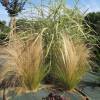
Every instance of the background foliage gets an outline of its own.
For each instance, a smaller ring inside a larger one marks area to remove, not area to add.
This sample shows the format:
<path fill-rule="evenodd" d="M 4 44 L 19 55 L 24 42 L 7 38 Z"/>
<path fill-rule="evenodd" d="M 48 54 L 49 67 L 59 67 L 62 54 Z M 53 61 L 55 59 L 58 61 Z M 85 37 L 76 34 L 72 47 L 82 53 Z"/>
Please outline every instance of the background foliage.
<path fill-rule="evenodd" d="M 100 12 L 90 12 L 92 13 L 88 13 L 85 17 L 85 23 L 86 21 L 85 26 L 88 30 L 88 24 L 92 29 L 92 30 L 89 34 L 93 35 L 96 39 L 92 41 L 95 43 L 91 44 L 91 43 L 89 44 L 93 46 L 93 51 L 96 56 L 95 59 L 94 59 L 97 65 L 96 67 L 99 66 L 100 66 Z M 98 68 L 93 69 L 96 71 L 99 71 Z M 99 68 L 100 68 L 100 67 L 99 67 Z"/>

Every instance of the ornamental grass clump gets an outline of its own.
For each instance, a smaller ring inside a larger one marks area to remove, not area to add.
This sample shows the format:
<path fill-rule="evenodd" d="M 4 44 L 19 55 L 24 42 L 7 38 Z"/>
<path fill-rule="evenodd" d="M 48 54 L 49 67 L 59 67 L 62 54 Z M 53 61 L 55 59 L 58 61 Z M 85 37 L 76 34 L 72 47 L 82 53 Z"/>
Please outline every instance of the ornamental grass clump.
<path fill-rule="evenodd" d="M 58 81 L 57 83 L 56 81 L 56 86 L 57 84 L 60 88 L 61 87 L 66 90 L 71 90 L 75 88 L 80 81 L 84 75 L 88 70 L 90 65 L 90 49 L 86 47 L 86 45 L 82 43 L 78 42 L 79 43 L 75 43 L 75 41 L 73 41 L 67 36 L 64 35 L 62 36 L 61 45 L 57 46 L 56 44 L 54 51 L 55 51 L 55 56 L 56 60 L 55 65 L 56 66 L 55 69 L 55 76 Z"/>
<path fill-rule="evenodd" d="M 10 59 L 8 63 L 12 64 L 14 66 L 12 71 L 16 72 L 16 77 L 18 77 L 20 81 L 21 85 L 20 84 L 21 88 L 21 89 L 32 91 L 37 91 L 41 86 L 41 82 L 46 75 L 47 75 L 48 71 L 48 67 L 43 66 L 44 60 L 43 56 L 43 52 L 42 37 L 40 33 L 39 35 L 34 38 L 33 37 L 32 35 L 27 41 L 23 41 L 19 38 L 15 37 L 16 38 L 12 37 L 14 38 L 12 42 L 11 40 L 6 50 L 8 53 L 10 57 Z"/>

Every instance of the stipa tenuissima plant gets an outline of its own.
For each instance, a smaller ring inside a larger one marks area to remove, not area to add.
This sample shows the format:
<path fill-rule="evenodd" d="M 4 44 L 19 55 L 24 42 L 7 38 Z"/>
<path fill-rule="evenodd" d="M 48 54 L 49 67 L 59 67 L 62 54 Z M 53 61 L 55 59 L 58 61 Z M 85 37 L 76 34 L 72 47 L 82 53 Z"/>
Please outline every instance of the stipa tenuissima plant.
<path fill-rule="evenodd" d="M 44 61 L 43 54 L 43 52 L 42 37 L 43 36 L 40 35 L 36 36 L 36 38 L 33 38 L 29 39 L 25 42 L 24 42 L 19 38 L 17 38 L 13 39 L 13 41 L 9 43 L 9 45 L 7 49 L 6 49 L 8 53 L 11 58 L 9 61 L 9 63 L 13 63 L 13 66 L 15 66 L 13 69 L 14 73 L 15 71 L 18 78 L 19 77 L 20 82 L 23 89 L 27 90 L 36 91 L 40 88 L 41 84 L 41 82 L 48 72 L 48 68 L 43 66 Z"/>
<path fill-rule="evenodd" d="M 59 84 L 61 88 L 62 87 L 65 89 L 71 90 L 72 89 L 79 83 L 83 76 L 89 68 L 90 64 L 90 59 L 89 61 L 90 55 L 90 51 L 86 46 L 85 44 L 81 43 L 74 43 L 74 41 L 73 41 L 68 37 L 64 35 L 62 37 L 61 43 L 63 43 L 59 46 L 55 47 L 55 56 L 56 60 L 55 65 L 55 74 L 56 78 L 60 81 L 57 83 L 59 87 Z"/>

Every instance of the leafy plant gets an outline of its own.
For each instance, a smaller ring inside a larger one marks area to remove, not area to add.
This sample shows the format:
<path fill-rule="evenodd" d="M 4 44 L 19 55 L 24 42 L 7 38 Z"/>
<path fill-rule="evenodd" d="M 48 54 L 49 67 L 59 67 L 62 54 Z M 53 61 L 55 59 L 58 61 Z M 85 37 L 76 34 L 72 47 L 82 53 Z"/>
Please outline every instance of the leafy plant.
<path fill-rule="evenodd" d="M 87 71 L 89 69 L 90 63 L 90 59 L 89 61 L 90 56 L 90 52 L 89 48 L 87 48 L 85 44 L 78 42 L 78 43 L 74 41 L 70 38 L 68 37 L 70 36 L 63 35 L 62 38 L 61 43 L 62 44 L 56 45 L 54 49 L 56 62 L 55 63 L 55 71 L 54 76 L 55 74 L 56 80 L 57 78 L 59 82 L 56 83 L 56 85 L 65 89 L 71 90 L 72 89 L 79 83 L 83 76 Z"/>

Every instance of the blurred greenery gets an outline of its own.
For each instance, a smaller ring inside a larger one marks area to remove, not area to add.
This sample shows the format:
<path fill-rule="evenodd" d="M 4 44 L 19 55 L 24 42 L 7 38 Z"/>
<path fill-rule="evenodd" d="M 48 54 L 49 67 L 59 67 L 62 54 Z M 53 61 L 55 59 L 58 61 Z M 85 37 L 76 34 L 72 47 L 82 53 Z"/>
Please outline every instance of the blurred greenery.
<path fill-rule="evenodd" d="M 95 55 L 95 58 L 93 59 L 97 65 L 98 66 L 96 66 L 92 69 L 95 71 L 99 71 L 98 67 L 99 69 L 100 67 L 100 12 L 90 12 L 92 13 L 88 13 L 85 17 L 85 24 L 84 24 L 87 29 L 88 29 L 88 25 L 89 26 L 93 29 L 92 30 L 89 34 L 93 35 L 94 37 L 95 35 L 96 41 L 95 39 L 94 44 L 89 44 L 93 46 L 93 51 Z M 96 68 L 95 69 L 95 67 L 96 67 Z"/>
<path fill-rule="evenodd" d="M 7 26 L 5 21 L 0 21 L 0 33 L 9 33 L 10 32 L 10 28 Z"/>
<path fill-rule="evenodd" d="M 10 30 L 9 26 L 7 26 L 5 21 L 0 21 L 0 44 L 2 44 L 4 42 L 8 41 L 8 39 L 7 35 L 9 34 Z"/>

